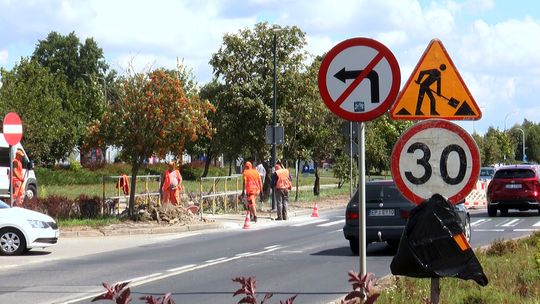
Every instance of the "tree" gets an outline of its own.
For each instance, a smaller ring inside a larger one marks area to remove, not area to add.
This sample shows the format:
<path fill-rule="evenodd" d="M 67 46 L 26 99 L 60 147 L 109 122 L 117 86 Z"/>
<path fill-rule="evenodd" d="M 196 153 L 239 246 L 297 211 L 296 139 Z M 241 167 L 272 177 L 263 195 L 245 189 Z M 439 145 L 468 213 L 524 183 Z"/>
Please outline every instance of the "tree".
<path fill-rule="evenodd" d="M 274 30 L 279 30 L 276 46 L 276 53 L 278 77 L 278 85 L 277 108 L 278 122 L 285 125 L 285 131 L 290 127 L 285 123 L 286 103 L 298 99 L 297 73 L 302 70 L 306 53 L 302 50 L 306 44 L 305 35 L 298 27 L 272 27 L 267 23 L 257 23 L 253 29 L 245 29 L 236 34 L 226 34 L 223 38 L 223 44 L 217 52 L 211 58 L 210 63 L 213 67 L 215 76 L 226 88 L 220 98 L 221 107 L 218 115 L 231 124 L 227 125 L 229 134 L 241 135 L 229 137 L 228 144 L 230 151 L 234 151 L 238 155 L 263 159 L 268 158 L 270 147 L 265 142 L 265 129 L 271 122 L 273 103 L 273 44 Z"/>
<path fill-rule="evenodd" d="M 387 113 L 375 119 L 366 123 L 366 143 L 366 170 L 379 174 L 385 171 L 390 171 L 392 162 L 391 156 L 394 145 L 402 134 L 413 124 L 411 121 L 399 120 L 392 120 Z"/>
<path fill-rule="evenodd" d="M 105 87 L 113 81 L 114 75 L 106 75 L 108 67 L 104 59 L 103 51 L 92 38 L 88 38 L 82 44 L 74 32 L 64 36 L 56 32 L 50 32 L 45 40 L 39 40 L 31 58 L 43 66 L 48 68 L 51 73 L 63 76 L 68 89 L 64 94 L 61 106 L 62 110 L 69 114 L 70 120 L 66 127 L 73 129 L 70 136 L 59 137 L 51 148 L 51 152 L 56 159 L 60 159 L 72 152 L 75 147 L 81 144 L 81 139 L 89 123 L 93 120 L 99 119 L 103 113 L 105 96 Z"/>
<path fill-rule="evenodd" d="M 119 100 L 110 107 L 104 114 L 100 122 L 94 122 L 88 131 L 88 139 L 87 144 L 101 146 L 105 143 L 121 148 L 131 165 L 131 189 L 136 189 L 136 177 L 141 164 L 154 153 L 162 157 L 169 153 L 181 157 L 185 143 L 196 140 L 201 136 L 211 136 L 213 131 L 206 117 L 207 113 L 214 109 L 209 103 L 201 100 L 198 96 L 187 97 L 179 80 L 163 70 L 156 70 L 145 74 L 139 73 L 129 75 L 122 80 Z M 131 191 L 129 202 L 129 215 L 133 216 L 135 191 Z"/>
<path fill-rule="evenodd" d="M 41 66 L 37 61 L 26 58 L 22 58 L 11 71 L 1 70 L 2 84 L 0 88 L 0 113 L 6 113 L 12 111 L 17 112 L 22 119 L 24 128 L 23 143 L 27 151 L 36 163 L 51 163 L 70 152 L 75 144 L 78 133 L 73 127 L 74 123 L 71 113 L 65 110 L 65 101 L 74 98 L 63 75 L 50 72 L 48 68 Z"/>

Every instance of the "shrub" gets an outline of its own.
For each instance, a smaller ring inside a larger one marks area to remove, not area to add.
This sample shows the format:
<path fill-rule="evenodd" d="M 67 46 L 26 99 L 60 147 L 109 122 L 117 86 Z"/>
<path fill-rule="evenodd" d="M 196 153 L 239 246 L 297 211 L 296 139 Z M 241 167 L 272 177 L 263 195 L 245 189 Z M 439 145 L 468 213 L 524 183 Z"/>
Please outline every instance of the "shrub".
<path fill-rule="evenodd" d="M 512 254 L 516 252 L 518 248 L 518 243 L 514 240 L 506 240 L 508 241 L 498 239 L 493 242 L 490 247 L 486 250 L 486 254 L 489 256 L 501 256 L 507 254 Z"/>
<path fill-rule="evenodd" d="M 78 197 L 77 201 L 79 212 L 79 216 L 82 218 L 91 219 L 95 219 L 103 215 L 102 213 L 103 207 L 101 199 L 97 196 L 91 197 L 82 194 Z"/>
<path fill-rule="evenodd" d="M 35 205 L 38 211 L 45 213 L 54 218 L 59 219 L 68 219 L 76 214 L 75 210 L 76 202 L 65 197 L 57 196 L 50 196 L 45 198 L 38 198 Z"/>

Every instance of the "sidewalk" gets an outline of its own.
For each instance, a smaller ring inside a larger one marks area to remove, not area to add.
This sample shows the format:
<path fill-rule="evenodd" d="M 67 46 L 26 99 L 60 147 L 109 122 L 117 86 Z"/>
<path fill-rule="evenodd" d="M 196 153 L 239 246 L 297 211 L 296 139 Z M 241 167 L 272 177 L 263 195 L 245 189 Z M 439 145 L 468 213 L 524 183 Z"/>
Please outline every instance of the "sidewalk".
<path fill-rule="evenodd" d="M 87 237 L 113 236 L 124 235 L 160 234 L 186 232 L 204 230 L 221 229 L 242 228 L 245 220 L 246 212 L 238 212 L 240 213 L 216 214 L 204 213 L 202 220 L 195 223 L 166 225 L 155 222 L 132 222 L 116 224 L 98 228 L 82 227 L 60 229 L 60 238 Z M 313 210 L 313 202 L 290 202 L 288 214 L 290 218 L 312 214 Z M 344 210 L 349 197 L 347 195 L 334 198 L 328 198 L 317 202 L 319 212 L 330 209 L 341 208 Z M 276 212 L 272 212 L 268 207 L 268 203 L 265 203 L 266 206 L 258 210 L 258 223 L 251 222 L 251 225 L 255 225 L 273 222 L 276 217 Z"/>

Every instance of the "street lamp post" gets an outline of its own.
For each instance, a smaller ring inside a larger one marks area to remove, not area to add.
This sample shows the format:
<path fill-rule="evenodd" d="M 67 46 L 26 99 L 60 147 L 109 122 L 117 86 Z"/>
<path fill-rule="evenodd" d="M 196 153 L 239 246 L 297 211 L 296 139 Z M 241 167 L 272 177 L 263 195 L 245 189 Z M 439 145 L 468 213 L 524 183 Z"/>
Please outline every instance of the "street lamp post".
<path fill-rule="evenodd" d="M 276 110 L 277 106 L 276 95 L 276 41 L 276 29 L 274 29 L 273 34 L 273 109 L 272 113 L 273 117 L 272 124 L 272 159 L 271 163 L 273 168 L 275 168 L 276 160 Z M 276 208 L 275 196 L 274 189 L 271 190 L 272 202 L 272 210 L 275 210 Z"/>
<path fill-rule="evenodd" d="M 525 145 L 525 133 L 523 129 L 521 128 L 515 128 L 521 131 L 522 133 L 522 161 L 525 162 L 526 162 Z"/>

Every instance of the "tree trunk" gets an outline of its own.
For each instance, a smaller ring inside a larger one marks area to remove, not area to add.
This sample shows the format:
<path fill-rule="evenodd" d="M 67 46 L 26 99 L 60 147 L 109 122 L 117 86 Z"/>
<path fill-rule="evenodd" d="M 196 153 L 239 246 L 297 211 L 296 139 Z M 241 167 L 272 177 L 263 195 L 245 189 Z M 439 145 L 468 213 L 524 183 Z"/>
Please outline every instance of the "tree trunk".
<path fill-rule="evenodd" d="M 205 163 L 204 171 L 202 175 L 202 177 L 207 177 L 212 158 L 212 154 L 209 152 L 207 152 L 207 157 Z"/>
<path fill-rule="evenodd" d="M 232 162 L 234 161 L 230 160 L 229 163 L 229 171 L 228 176 L 231 176 L 232 174 Z"/>
<path fill-rule="evenodd" d="M 298 175 L 299 167 L 299 163 L 297 159 L 296 161 L 296 166 L 295 170 L 296 180 L 296 185 L 295 202 L 299 201 L 298 200 L 299 190 L 299 173 Z"/>
<path fill-rule="evenodd" d="M 320 178 L 319 174 L 318 167 L 317 163 L 315 161 L 314 167 L 315 165 L 315 180 L 314 185 L 313 192 L 315 196 L 319 196 L 320 192 Z"/>
<path fill-rule="evenodd" d="M 137 157 L 133 158 L 135 159 L 132 163 L 132 173 L 130 187 L 131 191 L 130 192 L 129 203 L 128 214 L 129 218 L 132 218 L 134 214 L 134 206 L 136 187 L 136 179 L 138 171 L 138 170 L 140 166 L 139 162 L 137 161 Z"/>

